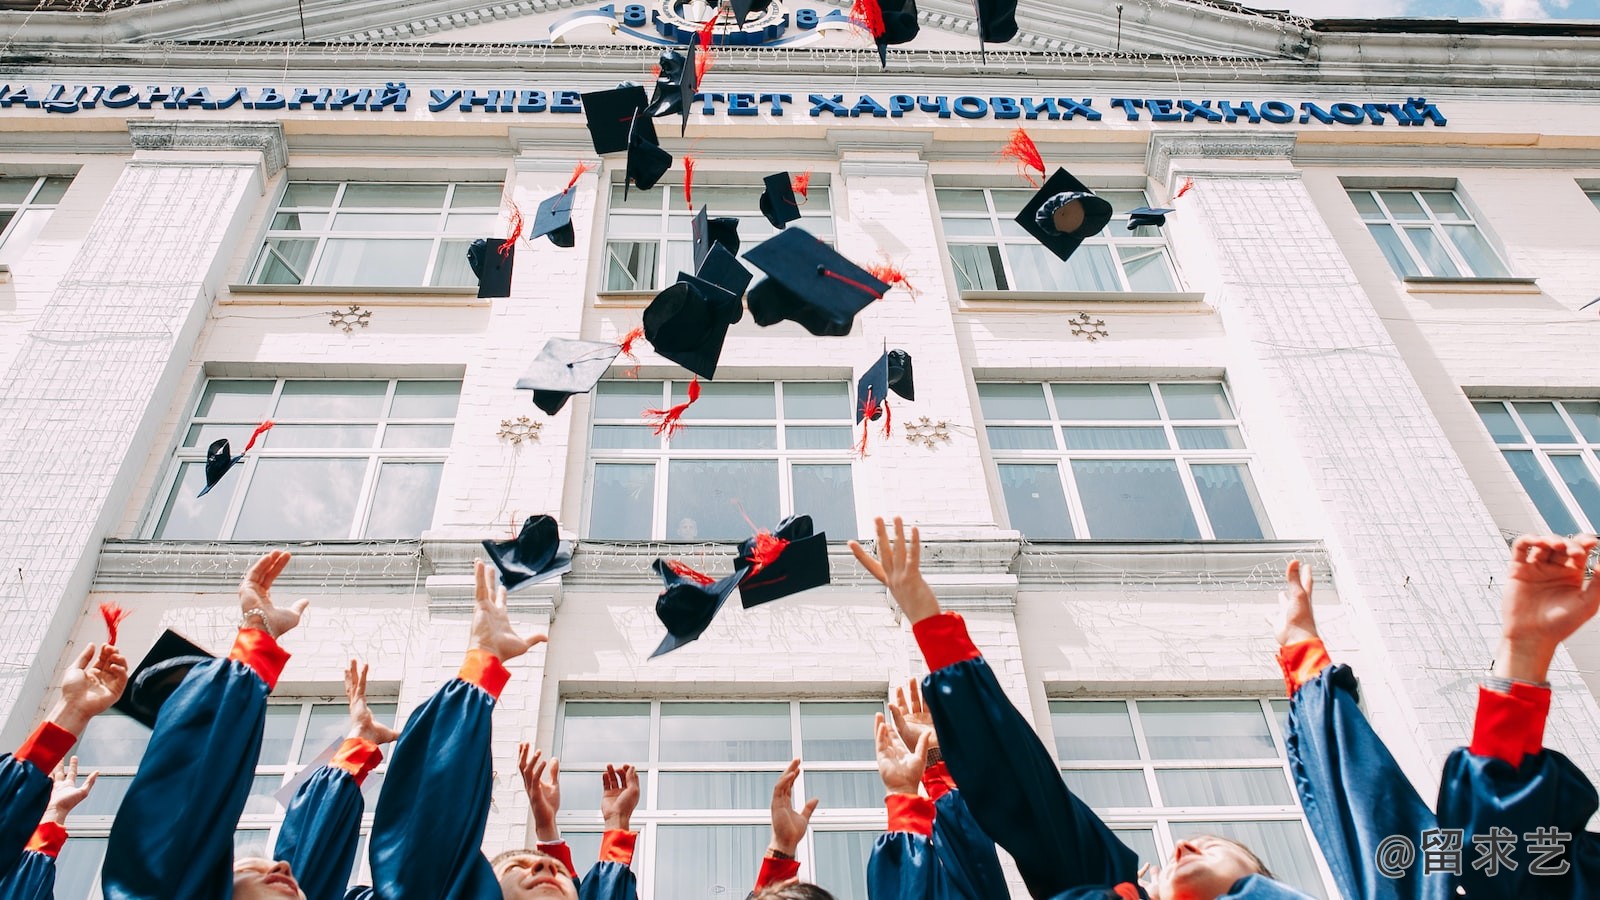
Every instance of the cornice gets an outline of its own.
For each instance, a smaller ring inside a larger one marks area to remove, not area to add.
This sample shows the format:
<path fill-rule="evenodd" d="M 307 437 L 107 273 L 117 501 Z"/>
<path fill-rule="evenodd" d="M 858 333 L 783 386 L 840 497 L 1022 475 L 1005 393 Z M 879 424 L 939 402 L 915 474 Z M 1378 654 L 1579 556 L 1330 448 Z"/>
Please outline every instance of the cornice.
<path fill-rule="evenodd" d="M 1246 134 L 1229 133 L 1155 132 L 1150 138 L 1145 167 L 1150 178 L 1165 185 L 1169 180 L 1174 161 L 1180 159 L 1279 159 L 1287 162 L 1292 157 L 1297 138 L 1295 133 L 1258 132 Z"/>
<path fill-rule="evenodd" d="M 276 122 L 208 121 L 180 120 L 130 120 L 127 125 L 134 151 L 208 151 L 253 150 L 262 153 L 263 177 L 270 178 L 287 164 L 287 147 L 281 126 Z"/>

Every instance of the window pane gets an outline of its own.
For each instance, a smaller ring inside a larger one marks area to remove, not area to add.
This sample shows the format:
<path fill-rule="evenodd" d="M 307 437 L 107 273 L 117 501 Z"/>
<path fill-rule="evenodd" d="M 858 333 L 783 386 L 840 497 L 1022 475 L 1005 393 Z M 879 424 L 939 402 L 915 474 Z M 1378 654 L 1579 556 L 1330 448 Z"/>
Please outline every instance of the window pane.
<path fill-rule="evenodd" d="M 655 466 L 651 464 L 622 464 L 603 463 L 595 465 L 588 531 L 589 538 L 603 539 L 640 540 L 650 538 L 654 499 Z"/>
<path fill-rule="evenodd" d="M 1240 431 L 1237 427 L 1227 426 L 1225 427 L 1182 427 L 1175 429 L 1180 449 L 1191 450 L 1244 449 L 1245 445 Z"/>
<path fill-rule="evenodd" d="M 1414 277 L 1422 274 L 1394 227 L 1387 224 L 1369 224 L 1368 229 L 1396 274 L 1402 277 Z"/>
<path fill-rule="evenodd" d="M 1258 806 L 1293 805 L 1296 801 L 1282 769 L 1270 768 L 1248 769 L 1157 769 L 1155 774 L 1164 806 Z"/>
<path fill-rule="evenodd" d="M 74 751 L 86 772 L 99 768 L 136 767 L 140 761 L 151 736 L 151 730 L 129 717 L 118 712 L 96 716 L 91 719 Z"/>
<path fill-rule="evenodd" d="M 284 779 L 280 774 L 258 775 L 252 778 L 242 815 L 249 816 L 272 816 L 281 814 L 284 810 L 278 803 L 273 794 L 283 786 Z"/>
<path fill-rule="evenodd" d="M 659 243 L 652 241 L 608 241 L 606 247 L 606 274 L 604 290 L 611 291 L 646 290 L 655 288 L 656 259 Z"/>
<path fill-rule="evenodd" d="M 1471 269 L 1473 274 L 1479 277 L 1503 277 L 1510 274 L 1493 248 L 1475 225 L 1443 225 L 1446 234 Z"/>
<path fill-rule="evenodd" d="M 1370 191 L 1348 190 L 1347 194 L 1354 205 L 1362 216 L 1374 216 L 1381 217 L 1383 213 Z"/>
<path fill-rule="evenodd" d="M 950 238 L 987 237 L 992 237 L 995 231 L 992 220 L 986 217 L 981 218 L 946 218 L 942 220 L 946 236 Z M 993 246 L 981 244 L 977 246 Z"/>
<path fill-rule="evenodd" d="M 1455 264 L 1448 256 L 1438 236 L 1431 228 L 1425 227 L 1405 228 L 1406 234 L 1422 261 L 1427 274 L 1437 277 L 1459 277 L 1461 273 Z"/>
<path fill-rule="evenodd" d="M 734 419 L 744 421 L 759 419 L 771 420 L 777 418 L 773 383 L 730 382 L 726 383 L 702 383 L 701 397 L 684 413 L 683 420 Z M 686 402 L 688 382 L 673 382 L 672 404 Z"/>
<path fill-rule="evenodd" d="M 205 483 L 204 462 L 182 462 L 171 494 L 158 522 L 155 536 L 166 540 L 202 540 L 218 538 L 235 490 L 242 477 L 236 466 L 203 498 L 197 496 Z"/>
<path fill-rule="evenodd" d="M 319 212 L 279 212 L 274 215 L 270 228 L 275 231 L 314 231 L 326 229 L 329 218 L 328 214 Z"/>
<path fill-rule="evenodd" d="M 345 703 L 333 704 L 314 704 L 311 708 L 305 735 L 295 762 L 301 765 L 308 763 L 331 745 L 336 747 L 349 727 L 349 710 Z"/>
<path fill-rule="evenodd" d="M 341 212 L 334 217 L 332 230 L 343 232 L 399 232 L 426 233 L 438 230 L 441 217 L 436 213 L 417 213 L 405 214 L 390 212 L 365 212 L 361 213 Z"/>
<path fill-rule="evenodd" d="M 847 384 L 843 382 L 784 382 L 782 386 L 784 399 L 784 416 L 788 419 L 843 419 L 849 417 L 852 411 L 852 402 Z"/>
<path fill-rule="evenodd" d="M 559 757 L 574 764 L 591 762 L 608 764 L 619 762 L 643 763 L 648 757 L 650 707 L 648 703 L 590 703 L 569 701 L 565 703 Z"/>
<path fill-rule="evenodd" d="M 475 207 L 482 208 L 500 208 L 504 191 L 502 185 L 495 183 L 456 184 L 451 198 L 450 207 L 454 209 Z"/>
<path fill-rule="evenodd" d="M 1153 831 L 1148 828 L 1111 828 L 1113 834 L 1127 846 L 1136 853 L 1140 869 L 1146 865 L 1158 865 L 1162 862 Z"/>
<path fill-rule="evenodd" d="M 67 839 L 55 864 L 56 874 L 54 897 L 58 900 L 89 900 L 90 896 L 103 862 L 108 840 L 103 837 L 74 837 Z"/>
<path fill-rule="evenodd" d="M 1575 444 L 1575 439 L 1557 411 L 1554 404 L 1549 402 L 1517 402 L 1512 405 L 1535 442 L 1547 444 Z"/>
<path fill-rule="evenodd" d="M 100 775 L 90 794 L 74 810 L 74 816 L 112 816 L 117 812 L 133 781 L 133 775 L 119 776 Z M 94 767 L 88 767 L 91 772 Z"/>
<path fill-rule="evenodd" d="M 1215 537 L 1220 540 L 1260 540 L 1269 536 L 1263 527 L 1266 519 L 1260 500 L 1247 467 L 1243 464 L 1196 465 L 1191 465 L 1191 471 Z"/>
<path fill-rule="evenodd" d="M 1098 539 L 1149 540 L 1172 539 L 1198 539 L 1199 531 L 1173 460 L 1071 460 L 1074 479 L 1084 510 L 1090 537 Z"/>
<path fill-rule="evenodd" d="M 755 882 L 759 862 L 767 842 L 769 827 L 764 825 L 700 826 L 662 825 L 657 828 L 656 855 L 664 862 L 657 865 L 653 896 L 660 898 L 735 898 L 745 896 Z"/>
<path fill-rule="evenodd" d="M 389 425 L 385 428 L 382 444 L 384 448 L 406 449 L 423 448 L 449 448 L 454 426 L 448 425 Z"/>
<path fill-rule="evenodd" d="M 952 265 L 956 276 L 958 291 L 1008 290 L 1009 286 L 1003 271 L 999 248 L 994 245 L 970 245 L 950 244 L 949 249 Z"/>
<path fill-rule="evenodd" d="M 433 241 L 425 239 L 334 238 L 326 240 L 312 282 L 325 285 L 397 286 L 421 285 L 433 247 Z"/>
<path fill-rule="evenodd" d="M 72 182 L 72 177 L 64 176 L 53 176 L 44 178 L 44 183 L 35 195 L 32 202 L 36 204 L 53 204 L 59 202 Z"/>
<path fill-rule="evenodd" d="M 272 238 L 265 242 L 254 282 L 260 284 L 278 284 L 297 285 L 309 282 L 309 265 L 317 244 L 315 239 L 292 239 Z"/>
<path fill-rule="evenodd" d="M 381 381 L 292 381 L 285 381 L 275 416 L 286 419 L 336 419 L 347 421 L 378 418 L 382 411 L 388 383 Z"/>
<path fill-rule="evenodd" d="M 1126 704 L 1121 701 L 1051 701 L 1050 706 L 1052 726 L 1055 736 L 1057 756 L 1064 761 L 1110 760 L 1131 760 L 1140 758 Z"/>
<path fill-rule="evenodd" d="M 443 468 L 443 463 L 386 463 L 381 465 L 366 529 L 363 536 L 370 539 L 417 539 L 431 526 Z"/>
<path fill-rule="evenodd" d="M 1137 705 L 1150 754 L 1153 759 L 1197 759 L 1272 758 L 1278 756 L 1259 702 L 1252 700 L 1140 700 Z"/>
<path fill-rule="evenodd" d="M 1437 219 L 1444 221 L 1469 221 L 1470 218 L 1456 197 L 1453 191 L 1424 191 L 1420 193 L 1424 201 Z"/>
<path fill-rule="evenodd" d="M 1280 880 L 1314 897 L 1324 898 L 1328 897 L 1315 863 L 1303 824 L 1298 821 L 1276 821 L 1242 822 L 1211 821 L 1207 822 L 1173 822 L 1172 827 L 1173 837 L 1180 840 L 1199 835 L 1215 835 L 1239 842 L 1250 848 Z"/>
<path fill-rule="evenodd" d="M 456 415 L 461 389 L 461 381 L 400 381 L 396 383 L 390 414 L 393 418 L 452 418 Z"/>
<path fill-rule="evenodd" d="M 300 182 L 292 182 L 287 185 L 280 207 L 311 207 L 328 208 L 332 206 L 338 186 L 332 183 Z"/>
<path fill-rule="evenodd" d="M 795 513 L 811 515 L 815 532 L 826 532 L 832 541 L 854 539 L 857 534 L 856 507 L 854 501 L 852 467 L 848 464 L 814 465 L 797 465 L 791 466 L 793 509 Z"/>
<path fill-rule="evenodd" d="M 846 760 L 871 761 L 875 759 L 875 743 L 873 725 L 873 715 L 884 711 L 884 704 L 875 702 L 807 702 L 800 705 L 802 745 L 801 757 L 809 763 Z M 807 779 L 813 778 L 813 773 L 807 771 Z"/>
<path fill-rule="evenodd" d="M 53 212 L 53 208 L 29 208 L 21 211 L 15 216 L 5 241 L 3 261 L 17 261 L 47 223 Z"/>
<path fill-rule="evenodd" d="M 23 203 L 34 189 L 38 179 L 30 176 L 0 176 L 0 203 L 19 204 Z"/>
<path fill-rule="evenodd" d="M 681 450 L 710 449 L 743 450 L 775 449 L 777 445 L 777 430 L 775 426 L 751 427 L 747 426 L 696 425 L 683 429 L 671 437 L 671 447 Z"/>
<path fill-rule="evenodd" d="M 284 765 L 290 762 L 294 749 L 293 744 L 302 709 L 298 704 L 269 704 L 267 707 L 259 762 L 264 765 Z"/>
<path fill-rule="evenodd" d="M 207 383 L 195 413 L 197 417 L 257 420 L 265 417 L 275 385 L 272 381 L 212 380 Z"/>
<path fill-rule="evenodd" d="M 1600 443 L 1600 402 L 1586 401 L 1567 401 L 1562 404 L 1564 409 L 1577 427 L 1584 440 L 1593 443 Z"/>
<path fill-rule="evenodd" d="M 1158 427 L 1077 427 L 1067 426 L 1062 429 L 1066 447 L 1070 449 L 1091 450 L 1131 450 L 1152 449 L 1161 450 L 1170 449 L 1165 429 Z"/>
<path fill-rule="evenodd" d="M 1167 252 L 1164 247 L 1119 247 L 1118 252 L 1131 291 L 1170 292 L 1177 290 Z"/>
<path fill-rule="evenodd" d="M 776 772 L 660 772 L 658 776 L 657 808 L 665 810 L 752 809 L 766 809 L 770 807 L 773 786 L 780 773 Z"/>
<path fill-rule="evenodd" d="M 1163 402 L 1166 407 L 1168 417 L 1174 419 L 1231 419 L 1233 414 L 1221 384 L 1213 383 L 1166 383 L 1159 386 Z"/>
<path fill-rule="evenodd" d="M 1523 443 L 1524 439 L 1513 418 L 1501 402 L 1474 402 L 1473 406 L 1491 435 L 1497 443 Z"/>
<path fill-rule="evenodd" d="M 446 185 L 440 184 L 352 183 L 347 185 L 340 204 L 342 208 L 357 207 L 402 208 L 442 208 L 445 199 Z"/>
<path fill-rule="evenodd" d="M 982 413 L 986 419 L 995 420 L 1020 419 L 1049 419 L 1049 410 L 1040 384 L 982 383 L 977 385 Z"/>
<path fill-rule="evenodd" d="M 349 537 L 367 463 L 365 459 L 268 459 L 257 460 L 243 507 L 233 533 L 234 540 L 292 539 L 297 540 L 335 540 Z"/>
<path fill-rule="evenodd" d="M 1380 195 L 1391 216 L 1401 220 L 1426 219 L 1427 215 L 1413 193 L 1409 191 L 1382 191 Z"/>
<path fill-rule="evenodd" d="M 788 703 L 662 703 L 660 719 L 660 760 L 670 762 L 723 762 L 730 763 L 760 761 L 788 762 L 792 756 Z M 771 784 L 770 780 L 765 788 L 770 802 Z"/>
<path fill-rule="evenodd" d="M 1010 526 L 1031 540 L 1075 539 L 1057 464 L 1004 464 L 997 466 Z"/>
<path fill-rule="evenodd" d="M 988 207 L 985 200 L 984 193 L 981 189 L 935 188 L 936 202 L 941 212 L 973 212 L 988 213 Z"/>
<path fill-rule="evenodd" d="M 451 235 L 470 235 L 474 236 L 492 233 L 498 224 L 498 214 L 491 212 L 482 212 L 478 213 L 454 213 L 447 216 L 445 221 L 444 232 Z M 468 246 L 475 237 L 461 243 Z"/>
<path fill-rule="evenodd" d="M 663 402 L 664 388 L 660 382 L 602 381 L 596 385 L 594 418 L 636 420 L 641 418 L 643 409 L 660 407 Z"/>
<path fill-rule="evenodd" d="M 562 755 L 561 785 L 562 809 L 567 812 L 587 816 L 598 816 L 603 795 L 603 771 L 585 771 L 569 772 L 566 766 L 566 757 Z M 641 771 L 640 776 L 641 797 L 640 808 L 647 808 L 646 804 L 654 803 L 654 799 L 647 799 L 645 795 L 649 788 L 646 774 Z M 574 855 L 574 861 L 581 867 L 590 863 L 598 857 Z M 643 767 L 644 757 L 636 759 L 624 760 L 618 759 L 611 762 L 638 762 Z"/>
<path fill-rule="evenodd" d="M 182 445 L 187 448 L 207 447 L 217 439 L 227 438 L 231 441 L 240 435 L 245 426 L 231 423 L 213 423 L 209 424 L 194 424 L 187 429 Z M 264 442 L 270 435 L 264 434 L 260 442 Z"/>
<path fill-rule="evenodd" d="M 636 190 L 632 190 L 625 193 L 621 184 L 612 184 L 610 198 L 610 208 L 614 210 L 619 209 L 645 209 L 659 211 L 662 206 L 662 198 L 654 193 Z"/>
<path fill-rule="evenodd" d="M 264 828 L 237 829 L 234 834 L 234 858 L 257 857 L 263 858 L 270 857 L 272 849 L 269 839 L 270 831 Z"/>
<path fill-rule="evenodd" d="M 263 446 L 277 450 L 307 448 L 371 448 L 374 443 L 377 429 L 375 425 L 305 425 L 283 424 L 262 435 Z"/>
<path fill-rule="evenodd" d="M 798 427 L 790 426 L 785 428 L 785 439 L 788 449 L 805 450 L 849 449 L 853 446 L 855 435 L 849 426 L 820 426 Z"/>
<path fill-rule="evenodd" d="M 593 430 L 592 449 L 658 449 L 662 439 L 654 433 L 652 426 L 596 425 Z"/>
<path fill-rule="evenodd" d="M 1549 456 L 1552 464 L 1585 515 L 1591 524 L 1600 522 L 1600 487 L 1589 467 L 1579 455 L 1553 455 Z"/>
<path fill-rule="evenodd" d="M 1580 530 L 1577 523 L 1551 484 L 1532 451 L 1521 450 L 1501 452 L 1548 526 L 1554 532 L 1567 535 L 1574 534 Z"/>
<path fill-rule="evenodd" d="M 871 831 L 820 831 L 813 834 L 813 846 L 815 857 L 815 876 L 817 883 L 827 885 L 829 893 L 837 900 L 869 900 L 866 885 L 867 863 L 879 834 Z"/>
<path fill-rule="evenodd" d="M 1154 420 L 1160 418 L 1149 384 L 1076 383 L 1052 384 L 1058 415 L 1064 420 Z"/>
<path fill-rule="evenodd" d="M 825 772 L 807 771 L 804 780 L 804 792 L 808 798 L 815 797 L 820 800 L 820 806 L 830 811 L 842 809 L 868 809 L 881 812 L 884 802 L 884 788 L 877 770 L 870 771 Z M 769 802 L 771 790 L 767 791 Z"/>
<path fill-rule="evenodd" d="M 1080 247 L 1066 262 L 1065 280 L 1056 290 L 1111 292 L 1123 290 L 1110 247 L 1102 245 L 1086 245 Z M 1036 246 L 1036 251 L 1041 257 L 1048 255 L 1054 259 L 1043 246 Z"/>
<path fill-rule="evenodd" d="M 989 444 L 992 450 L 1056 450 L 1057 446 L 1053 428 L 1044 427 L 1003 426 L 990 425 L 986 428 Z"/>
<path fill-rule="evenodd" d="M 440 244 L 433 274 L 430 282 L 432 286 L 447 287 L 478 287 L 478 276 L 472 271 L 467 255 L 472 241 L 442 240 Z"/>
<path fill-rule="evenodd" d="M 1088 805 L 1096 809 L 1120 807 L 1147 807 L 1151 805 L 1148 787 L 1142 769 L 1124 770 L 1106 770 L 1062 769 L 1062 775 L 1069 789 Z"/>
<path fill-rule="evenodd" d="M 776 460 L 675 460 L 668 460 L 667 527 L 681 535 L 686 529 L 692 533 L 688 540 L 741 540 L 749 536 L 748 520 L 758 522 L 776 522 L 779 517 L 778 486 L 778 464 Z"/>

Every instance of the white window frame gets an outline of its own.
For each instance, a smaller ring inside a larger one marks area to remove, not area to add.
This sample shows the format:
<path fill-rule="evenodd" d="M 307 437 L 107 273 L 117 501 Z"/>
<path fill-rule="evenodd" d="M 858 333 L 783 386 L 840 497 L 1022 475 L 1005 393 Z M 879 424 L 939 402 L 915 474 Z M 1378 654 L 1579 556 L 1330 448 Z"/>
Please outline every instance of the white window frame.
<path fill-rule="evenodd" d="M 291 419 L 273 417 L 274 425 L 374 424 L 373 444 L 365 448 L 315 447 L 273 448 L 269 430 L 239 465 L 232 466 L 223 479 L 237 479 L 218 537 L 188 539 L 223 541 L 231 540 L 257 465 L 262 459 L 287 458 L 345 459 L 364 458 L 367 462 L 350 526 L 342 539 L 362 539 L 367 527 L 379 477 L 384 463 L 447 463 L 450 446 L 407 448 L 383 446 L 386 427 L 393 425 L 450 425 L 453 429 L 457 418 L 395 418 L 383 412 L 369 420 Z M 189 414 L 174 437 L 176 445 L 147 519 L 145 537 L 161 541 L 161 524 L 174 490 L 179 489 L 186 463 L 204 464 L 209 440 L 197 440 L 195 447 L 182 446 L 190 429 L 210 424 L 227 425 L 230 449 L 236 456 L 244 452 L 244 444 L 258 423 L 230 417 L 203 417 L 196 414 L 210 382 L 274 382 L 266 409 L 276 410 L 286 382 L 386 382 L 382 410 L 391 410 L 398 382 L 447 382 L 460 384 L 460 379 L 436 377 L 360 378 L 293 377 L 264 378 L 213 376 L 200 386 Z"/>
<path fill-rule="evenodd" d="M 1354 195 L 1365 194 L 1380 209 L 1379 213 L 1365 212 L 1356 207 L 1362 222 L 1394 270 L 1395 262 L 1389 256 L 1384 241 L 1374 233 L 1376 228 L 1386 227 L 1397 236 L 1416 273 L 1412 274 L 1395 269 L 1396 276 L 1403 278 L 1435 278 L 1466 279 L 1511 277 L 1510 267 L 1484 227 L 1479 223 L 1457 188 L 1346 188 L 1346 195 L 1355 203 Z M 1477 272 L 1449 235 L 1446 226 L 1469 226 L 1476 231 L 1500 271 Z M 1454 274 L 1432 272 L 1408 229 L 1428 229 L 1458 273 Z M 1421 208 L 1425 218 L 1404 219 L 1395 216 L 1384 198 L 1384 194 L 1409 194 Z M 1448 195 L 1466 218 L 1460 219 L 1442 219 L 1427 201 L 1427 195 Z"/>
<path fill-rule="evenodd" d="M 38 176 L 30 179 L 26 176 L 4 176 L 5 181 L 20 181 L 31 180 L 33 184 L 20 202 L 0 202 L 0 211 L 13 213 L 0 230 L 0 263 L 11 262 L 30 245 L 33 236 L 46 225 L 59 203 L 59 199 L 42 201 L 38 198 L 46 192 L 47 186 L 52 192 L 58 187 L 62 196 L 70 187 L 74 176 Z M 30 224 L 28 232 L 24 234 L 21 224 L 31 219 L 30 215 L 41 216 L 35 224 Z"/>
<path fill-rule="evenodd" d="M 604 464 L 654 464 L 651 534 L 646 538 L 615 538 L 619 540 L 677 540 L 667 516 L 669 461 L 716 460 L 776 460 L 778 472 L 778 500 L 781 518 L 808 511 L 794 508 L 793 470 L 796 465 L 850 465 L 852 492 L 857 484 L 856 455 L 853 444 L 842 448 L 818 449 L 787 448 L 787 427 L 847 427 L 854 438 L 861 428 L 854 423 L 848 400 L 843 406 L 844 414 L 838 419 L 785 419 L 783 388 L 785 383 L 840 383 L 839 379 L 797 378 L 780 381 L 747 381 L 742 383 L 769 384 L 774 388 L 775 419 L 684 419 L 683 431 L 702 427 L 771 426 L 776 430 L 776 449 L 674 449 L 665 433 L 658 437 L 655 449 L 603 449 L 595 447 L 594 428 L 609 426 L 649 427 L 644 418 L 603 418 L 596 414 L 591 421 L 590 448 L 586 465 L 585 535 L 592 523 L 596 466 Z M 661 380 L 662 393 L 652 408 L 665 409 L 681 401 L 688 382 L 682 379 Z M 830 540 L 853 539 L 859 526 L 853 522 L 850 535 L 829 533 Z M 718 385 L 741 383 L 733 378 L 716 381 Z M 845 383 L 846 397 L 853 397 L 853 386 Z M 696 540 L 719 541 L 727 537 L 703 537 Z M 770 528 L 778 524 L 757 522 L 758 527 Z M 634 383 L 651 383 L 650 378 Z M 852 503 L 858 518 L 860 509 Z"/>
<path fill-rule="evenodd" d="M 1489 405 L 1499 405 L 1511 418 L 1521 436 L 1519 441 L 1502 441 L 1491 436 L 1504 461 L 1506 452 L 1530 451 L 1549 487 L 1555 494 L 1577 527 L 1571 533 L 1594 533 L 1600 526 L 1600 520 L 1586 514 L 1552 461 L 1550 456 L 1577 457 L 1592 479 L 1600 484 L 1600 441 L 1588 440 L 1567 408 L 1566 403 L 1596 402 L 1577 398 L 1488 398 L 1473 398 L 1474 409 Z M 1562 422 L 1574 438 L 1572 443 L 1541 443 L 1535 439 L 1516 406 L 1520 403 L 1548 403 L 1553 405 Z M 1531 494 L 1512 468 L 1514 478 L 1543 518 L 1547 518 Z M 1560 530 L 1559 523 L 1546 523 L 1553 530 Z"/>
<path fill-rule="evenodd" d="M 1012 209 L 996 202 L 993 188 L 980 188 L 954 185 L 936 185 L 935 194 L 957 191 L 982 193 L 987 212 L 939 209 L 939 216 L 947 247 L 962 246 L 997 247 L 1005 286 L 993 289 L 1027 294 L 1041 289 L 1017 288 L 1017 280 L 1007 248 L 1013 246 L 1035 246 L 1037 242 L 1014 221 L 1020 207 Z M 1082 242 L 1083 247 L 1108 246 L 1118 282 L 1112 293 L 1136 293 L 1130 284 L 1122 251 L 1145 250 L 1136 259 L 1158 254 L 1164 259 L 1171 286 L 1168 290 L 1174 293 L 1183 289 L 1175 262 L 1164 233 L 1154 226 L 1143 226 L 1135 231 L 1128 231 L 1129 217 L 1126 210 L 1118 209 L 1102 231 Z M 988 221 L 991 233 L 984 236 L 953 235 L 942 223 L 951 219 Z M 1141 188 L 1103 188 L 1096 192 L 1103 195 L 1138 194 L 1140 201 L 1136 206 L 1149 206 L 1147 194 Z M 961 288 L 961 275 L 953 253 L 948 253 L 955 278 L 952 284 L 964 291 L 988 290 L 980 287 Z"/>
<path fill-rule="evenodd" d="M 1202 540 L 1218 540 L 1190 467 L 1194 464 L 1227 464 L 1244 466 L 1259 505 L 1258 518 L 1263 540 L 1274 540 L 1274 532 L 1257 475 L 1255 458 L 1226 381 L 1183 381 L 1009 382 L 985 379 L 980 384 L 1015 384 L 1042 385 L 1048 419 L 984 419 L 985 430 L 995 427 L 1050 427 L 1056 447 L 1049 450 L 998 449 L 989 441 L 990 454 L 996 467 L 997 486 L 1000 466 L 1013 463 L 1055 463 L 1061 480 L 1074 540 L 1096 540 L 1088 526 L 1087 514 L 1070 468 L 1073 460 L 1122 459 L 1173 460 Z M 1056 385 L 1089 384 L 1136 384 L 1151 387 L 1159 419 L 1078 420 L 1061 418 L 1052 389 Z M 1146 450 L 1124 449 L 1098 450 L 1067 449 L 1062 426 L 1162 427 L 1169 447 Z M 1220 386 L 1234 417 L 1222 419 L 1175 419 L 1169 416 L 1160 384 L 1212 384 Z M 1246 446 L 1238 449 L 1181 449 L 1175 429 L 1182 427 L 1237 428 Z"/>

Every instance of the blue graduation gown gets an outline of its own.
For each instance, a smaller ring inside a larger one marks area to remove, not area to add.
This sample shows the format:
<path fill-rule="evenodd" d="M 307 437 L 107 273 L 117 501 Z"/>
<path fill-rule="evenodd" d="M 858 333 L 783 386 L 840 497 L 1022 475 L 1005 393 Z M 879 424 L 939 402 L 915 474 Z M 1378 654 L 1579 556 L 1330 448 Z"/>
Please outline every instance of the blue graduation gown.
<path fill-rule="evenodd" d="M 75 736 L 50 722 L 38 727 L 15 754 L 0 755 L 0 876 L 7 874 L 19 864 L 24 850 L 47 807 L 52 785 L 49 773 L 62 759 L 75 741 Z"/>
<path fill-rule="evenodd" d="M 364 807 L 360 786 L 352 773 L 343 768 L 326 765 L 317 770 L 296 792 L 287 809 L 274 851 L 274 858 L 288 862 L 307 900 L 338 900 L 346 894 L 359 844 L 359 829 Z"/>
<path fill-rule="evenodd" d="M 1009 900 L 1009 891 L 992 840 L 979 828 L 957 789 L 950 789 L 933 803 L 934 812 L 930 835 L 904 830 L 889 830 L 877 839 L 868 862 L 867 893 L 874 900 Z"/>
<path fill-rule="evenodd" d="M 25 850 L 14 868 L 0 882 L 0 900 L 53 900 L 56 878 L 55 856 L 34 850 Z"/>

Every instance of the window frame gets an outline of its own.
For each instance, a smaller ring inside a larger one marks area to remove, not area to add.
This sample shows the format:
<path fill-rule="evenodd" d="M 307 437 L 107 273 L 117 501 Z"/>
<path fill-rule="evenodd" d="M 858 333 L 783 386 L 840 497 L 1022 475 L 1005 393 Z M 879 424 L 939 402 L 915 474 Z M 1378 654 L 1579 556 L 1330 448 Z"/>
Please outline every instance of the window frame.
<path fill-rule="evenodd" d="M 1509 452 L 1530 452 L 1545 480 L 1577 527 L 1572 533 L 1593 533 L 1600 524 L 1600 517 L 1590 516 L 1573 494 L 1564 477 L 1553 463 L 1551 456 L 1579 458 L 1591 479 L 1600 485 L 1600 441 L 1588 439 L 1567 407 L 1567 403 L 1596 403 L 1600 399 L 1543 397 L 1500 398 L 1496 397 L 1470 397 L 1471 402 L 1480 424 L 1524 496 L 1550 530 L 1558 531 L 1557 523 L 1551 523 L 1505 455 Z M 1516 406 L 1520 403 L 1547 403 L 1552 405 L 1563 425 L 1575 439 L 1572 443 L 1539 443 Z M 1478 407 L 1487 404 L 1498 404 L 1518 430 L 1520 441 L 1503 443 L 1491 433 Z"/>
<path fill-rule="evenodd" d="M 76 175 L 50 175 L 30 176 L 21 175 L 17 176 L 6 176 L 6 180 L 22 180 L 32 177 L 33 183 L 22 200 L 16 203 L 0 202 L 0 210 L 13 213 L 0 228 L 0 263 L 14 262 L 10 257 L 25 252 L 32 240 L 48 223 L 75 179 Z M 8 249 L 8 245 L 20 230 L 19 224 L 26 218 L 29 212 L 48 211 L 28 240 L 23 243 Z M 66 181 L 61 188 L 61 197 L 51 202 L 38 202 L 37 198 L 51 181 Z"/>
<path fill-rule="evenodd" d="M 1402 279 L 1433 278 L 1456 280 L 1503 279 L 1515 277 L 1502 250 L 1462 195 L 1459 187 L 1346 187 L 1344 190 L 1369 238 L 1377 245 L 1397 277 Z M 1448 233 L 1445 225 L 1470 226 L 1477 234 L 1501 271 L 1479 274 Z M 1409 231 L 1426 226 L 1449 261 L 1457 270 L 1456 275 L 1433 272 Z M 1406 252 L 1415 274 L 1398 271 L 1383 242 L 1373 232 L 1374 226 L 1387 227 L 1399 240 L 1399 247 Z M 1410 194 L 1423 213 L 1425 218 L 1405 219 L 1395 216 L 1382 194 Z M 1447 193 L 1466 218 L 1460 221 L 1440 219 L 1423 195 Z M 1381 211 L 1377 214 L 1362 211 L 1352 195 L 1363 193 Z"/>

